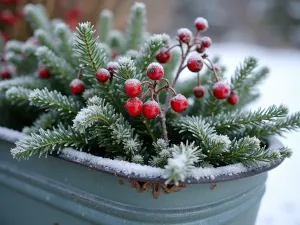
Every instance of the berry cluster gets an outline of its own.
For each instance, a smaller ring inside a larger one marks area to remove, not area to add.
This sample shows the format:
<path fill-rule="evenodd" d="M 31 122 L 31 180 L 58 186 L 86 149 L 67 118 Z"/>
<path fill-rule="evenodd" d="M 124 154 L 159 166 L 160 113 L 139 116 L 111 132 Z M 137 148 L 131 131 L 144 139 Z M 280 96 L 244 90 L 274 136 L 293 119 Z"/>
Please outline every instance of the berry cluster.
<path fill-rule="evenodd" d="M 193 90 L 195 98 L 201 98 L 205 96 L 205 89 L 200 84 L 200 71 L 203 69 L 204 65 L 213 72 L 216 82 L 213 86 L 213 94 L 216 98 L 221 100 L 226 99 L 229 104 L 234 105 L 238 103 L 239 99 L 236 93 L 230 90 L 229 85 L 225 82 L 219 80 L 217 73 L 221 71 L 219 67 L 211 62 L 208 58 L 208 56 L 205 52 L 212 44 L 211 38 L 204 36 L 200 38 L 200 33 L 206 31 L 209 27 L 206 19 L 200 17 L 195 20 L 195 26 L 196 30 L 193 35 L 192 31 L 186 28 L 182 28 L 178 29 L 177 33 L 177 37 L 178 43 L 170 47 L 166 46 L 160 50 L 156 57 L 157 61 L 161 63 L 166 63 L 170 60 L 172 56 L 170 50 L 175 47 L 180 47 L 182 51 L 182 59 L 181 70 L 186 67 L 192 72 L 197 74 L 197 83 Z M 186 61 L 186 65 L 182 64 Z"/>
<path fill-rule="evenodd" d="M 147 81 L 142 82 L 136 79 L 129 79 L 125 81 L 124 86 L 124 91 L 127 96 L 130 97 L 125 103 L 125 107 L 127 111 L 130 116 L 137 116 L 142 113 L 146 119 L 151 119 L 156 118 L 161 111 L 160 106 L 158 100 L 159 93 L 164 90 L 171 91 L 175 96 L 171 100 L 170 104 L 172 109 L 176 112 L 182 112 L 188 107 L 188 103 L 186 98 L 182 95 L 176 93 L 174 89 L 170 86 L 169 81 L 163 77 L 164 73 L 163 67 L 158 63 L 151 63 L 148 67 L 146 73 L 148 77 L 153 82 Z M 157 87 L 158 81 L 162 81 L 166 83 L 163 87 L 159 88 Z M 142 93 L 143 85 L 147 85 L 148 86 L 146 90 L 140 98 L 137 97 Z M 151 98 L 143 104 L 143 99 L 150 93 Z"/>
<path fill-rule="evenodd" d="M 99 69 L 96 73 L 95 76 L 96 80 L 104 85 L 108 80 L 112 81 L 114 73 L 118 66 L 118 63 L 112 61 L 107 64 L 106 69 L 104 68 Z M 82 70 L 84 67 L 84 65 L 80 65 L 80 69 L 78 73 L 77 78 L 73 80 L 70 84 L 70 89 L 73 94 L 78 95 L 83 93 L 85 89 L 85 86 L 82 80 Z"/>

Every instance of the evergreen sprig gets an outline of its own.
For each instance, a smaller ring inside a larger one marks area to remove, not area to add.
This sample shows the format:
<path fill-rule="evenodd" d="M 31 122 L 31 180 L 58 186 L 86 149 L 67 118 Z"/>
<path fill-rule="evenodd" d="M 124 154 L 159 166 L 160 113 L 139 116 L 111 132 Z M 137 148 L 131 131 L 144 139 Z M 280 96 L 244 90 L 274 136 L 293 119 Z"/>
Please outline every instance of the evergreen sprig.
<path fill-rule="evenodd" d="M 40 156 L 44 154 L 51 153 L 55 151 L 59 151 L 66 147 L 72 147 L 78 149 L 84 149 L 82 148 L 88 149 L 88 144 L 84 135 L 74 131 L 71 127 L 66 128 L 61 124 L 52 130 L 46 130 L 40 129 L 38 134 L 32 133 L 30 137 L 24 139 L 16 143 L 16 147 L 11 150 L 13 157 L 19 159 L 27 159 L 33 155 L 38 155 Z"/>
<path fill-rule="evenodd" d="M 20 106 L 24 106 L 29 105 L 29 94 L 30 94 L 32 90 L 19 86 L 9 88 L 6 92 L 6 97 L 11 103 L 20 107 Z"/>
<path fill-rule="evenodd" d="M 106 43 L 107 43 L 108 37 L 110 31 L 112 26 L 113 14 L 110 10 L 103 10 L 99 15 L 99 21 L 97 24 L 97 35 L 98 35 L 101 42 Z"/>
<path fill-rule="evenodd" d="M 38 80 L 33 77 L 27 76 L 20 76 L 11 79 L 0 81 L 0 92 L 4 92 L 10 88 L 12 87 L 19 86 L 30 89 L 40 88 L 41 87 L 46 86 L 45 82 Z"/>
<path fill-rule="evenodd" d="M 252 166 L 260 162 L 270 162 L 282 159 L 291 155 L 290 149 L 284 147 L 277 149 L 266 149 L 266 147 L 260 147 L 260 140 L 255 137 L 249 138 L 251 137 L 244 137 L 238 140 L 234 140 L 229 152 L 224 153 L 224 157 L 223 161 L 227 164 L 241 163 Z"/>
<path fill-rule="evenodd" d="M 50 33 L 51 35 L 51 29 L 50 22 L 47 16 L 46 15 L 44 7 L 41 5 L 27 4 L 24 8 L 24 14 L 27 20 L 30 24 L 33 30 L 39 29 L 43 29 Z"/>
<path fill-rule="evenodd" d="M 52 37 L 49 37 L 48 33 L 45 30 L 41 29 L 36 29 L 34 33 L 35 38 L 36 38 L 41 46 L 45 46 L 46 47 L 57 55 L 59 54 L 59 50 L 57 48 L 54 44 Z"/>
<path fill-rule="evenodd" d="M 226 113 L 222 113 L 217 115 L 213 118 L 207 118 L 207 122 L 208 121 L 212 120 L 217 132 L 222 134 L 226 134 L 232 137 L 238 136 L 241 134 L 246 135 L 250 135 L 250 132 L 253 128 L 262 126 L 266 122 L 270 122 L 283 117 L 287 116 L 288 110 L 286 106 L 282 105 L 278 106 L 273 105 L 265 109 L 261 108 L 251 111 L 238 111 Z"/>
<path fill-rule="evenodd" d="M 188 142 L 185 144 L 182 143 L 178 146 L 174 145 L 170 150 L 172 155 L 173 156 L 168 159 L 168 163 L 165 167 L 164 178 L 167 178 L 166 183 L 173 182 L 177 185 L 179 184 L 179 181 L 184 181 L 190 171 L 196 167 L 194 165 L 200 161 L 205 157 L 201 154 L 201 150 L 192 143 L 190 145 Z"/>
<path fill-rule="evenodd" d="M 36 53 L 38 60 L 48 68 L 51 72 L 52 75 L 53 73 L 53 78 L 56 79 L 60 80 L 63 84 L 68 84 L 69 86 L 69 82 L 73 80 L 76 74 L 76 73 L 72 67 L 66 62 L 64 58 L 58 56 L 46 46 L 42 46 L 37 49 Z"/>
<path fill-rule="evenodd" d="M 135 134 L 134 130 L 121 114 L 115 112 L 114 108 L 109 104 L 102 99 L 96 96 L 88 100 L 88 106 L 82 109 L 77 115 L 74 120 L 73 128 L 77 131 L 83 133 L 88 131 L 90 135 L 89 138 L 94 138 L 98 140 L 100 146 L 105 148 L 107 152 L 110 156 L 114 154 L 120 156 L 125 156 L 127 160 L 131 160 L 132 156 L 140 151 L 142 144 L 142 142 L 138 140 L 138 136 Z"/>
<path fill-rule="evenodd" d="M 55 23 L 54 32 L 60 41 L 59 44 L 60 50 L 62 55 L 66 58 L 68 63 L 74 66 L 77 64 L 75 57 L 73 55 L 73 39 L 71 31 L 65 23 L 61 22 L 56 24 Z"/>
<path fill-rule="evenodd" d="M 251 75 L 253 71 L 257 66 L 257 61 L 255 58 L 251 57 L 250 57 L 246 59 L 245 59 L 244 63 L 238 68 L 237 68 L 235 72 L 235 76 L 232 77 L 231 82 L 231 89 L 239 91 L 241 87 L 243 87 L 245 83 L 247 83 L 249 76 L 251 76 Z"/>
<path fill-rule="evenodd" d="M 52 91 L 50 91 L 46 88 L 40 90 L 36 89 L 30 93 L 29 98 L 31 104 L 42 109 L 51 110 L 56 110 L 58 113 L 60 117 L 67 118 L 73 118 L 78 112 L 81 108 L 82 106 L 80 102 L 71 96 L 67 96 L 63 95 L 57 91 L 56 90 Z"/>
<path fill-rule="evenodd" d="M 97 41 L 97 37 L 95 40 L 94 35 L 95 31 L 93 26 L 88 22 L 84 23 L 80 23 L 75 34 L 75 39 L 74 48 L 73 48 L 80 62 L 86 66 L 85 70 L 88 72 L 85 75 L 94 81 L 95 75 L 98 70 L 104 66 L 104 62 L 106 61 L 106 56 L 103 51 L 99 48 L 99 44 Z"/>
<path fill-rule="evenodd" d="M 135 3 L 132 7 L 130 13 L 128 21 L 127 33 L 126 38 L 127 42 L 126 47 L 127 45 L 127 49 L 137 49 L 144 39 L 146 23 L 146 12 L 144 3 Z"/>

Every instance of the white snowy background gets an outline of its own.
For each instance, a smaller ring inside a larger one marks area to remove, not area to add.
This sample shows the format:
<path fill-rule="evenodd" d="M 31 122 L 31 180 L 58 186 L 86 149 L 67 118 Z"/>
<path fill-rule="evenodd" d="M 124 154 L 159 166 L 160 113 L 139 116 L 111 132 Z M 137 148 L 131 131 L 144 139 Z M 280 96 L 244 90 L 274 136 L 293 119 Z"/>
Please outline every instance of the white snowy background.
<path fill-rule="evenodd" d="M 225 43 L 221 45 L 215 45 L 207 52 L 211 55 L 217 54 L 221 56 L 222 61 L 228 68 L 228 74 L 232 75 L 237 65 L 242 62 L 245 57 L 250 56 L 254 56 L 259 59 L 260 65 L 268 66 L 271 71 L 269 77 L 261 86 L 262 95 L 259 101 L 253 104 L 253 108 L 261 106 L 265 107 L 274 104 L 284 104 L 288 106 L 291 112 L 300 111 L 300 51 L 289 50 L 271 49 L 255 46 L 232 43 Z M 291 159 L 285 160 L 282 165 L 270 172 L 268 177 L 266 194 L 263 198 L 256 225 L 300 225 L 300 133 L 285 134 L 285 138 L 280 138 L 283 144 L 288 146 L 295 151 Z"/>

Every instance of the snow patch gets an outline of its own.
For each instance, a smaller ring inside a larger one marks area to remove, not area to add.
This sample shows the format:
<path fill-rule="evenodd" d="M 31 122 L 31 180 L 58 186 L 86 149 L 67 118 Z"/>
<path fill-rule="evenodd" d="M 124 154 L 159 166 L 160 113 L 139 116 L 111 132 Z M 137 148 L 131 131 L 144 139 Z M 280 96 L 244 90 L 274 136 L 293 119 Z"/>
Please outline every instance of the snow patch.
<path fill-rule="evenodd" d="M 25 138 L 27 136 L 22 133 L 21 132 L 10 129 L 3 127 L 0 126 L 0 140 L 4 140 L 9 142 L 13 142 L 13 143 L 17 141 Z"/>
<path fill-rule="evenodd" d="M 108 170 L 112 170 L 116 172 L 121 172 L 128 176 L 133 175 L 144 177 L 154 178 L 159 177 L 162 175 L 164 170 L 160 168 L 156 168 L 149 166 L 142 165 L 128 162 L 120 160 L 115 160 L 99 157 L 94 156 L 90 154 L 84 152 L 80 152 L 76 150 L 70 148 L 66 148 L 60 152 L 60 155 L 64 158 L 70 159 L 75 162 L 87 164 L 93 167 L 103 167 Z"/>

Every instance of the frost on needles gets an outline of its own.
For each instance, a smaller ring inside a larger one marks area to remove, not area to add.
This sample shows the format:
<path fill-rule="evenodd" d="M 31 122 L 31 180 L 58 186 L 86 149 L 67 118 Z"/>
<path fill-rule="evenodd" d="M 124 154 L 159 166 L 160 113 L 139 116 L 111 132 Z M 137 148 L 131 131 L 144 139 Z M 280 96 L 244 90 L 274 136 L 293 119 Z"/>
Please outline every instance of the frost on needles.
<path fill-rule="evenodd" d="M 226 66 L 220 64 L 220 59 L 212 59 L 208 56 L 209 48 L 212 43 L 210 38 L 199 35 L 209 27 L 205 19 L 196 19 L 194 33 L 186 28 L 178 30 L 178 35 L 171 41 L 168 35 L 164 34 L 149 35 L 145 30 L 147 23 L 145 5 L 141 3 L 135 3 L 130 12 L 126 31 L 113 30 L 113 13 L 107 10 L 100 14 L 96 30 L 90 22 L 80 23 L 74 35 L 63 21 L 49 20 L 42 6 L 29 4 L 25 8 L 25 13 L 34 31 L 35 36 L 25 42 L 8 42 L 6 47 L 8 63 L 16 68 L 19 73 L 6 80 L 0 81 L 0 92 L 5 98 L 4 103 L 8 111 L 12 106 L 33 109 L 37 114 L 36 121 L 23 128 L 23 132 L 30 136 L 17 142 L 16 147 L 10 151 L 16 159 L 26 159 L 33 155 L 42 155 L 60 151 L 67 147 L 71 147 L 80 151 L 87 151 L 96 156 L 127 161 L 163 169 L 163 176 L 167 182 L 179 183 L 186 180 L 190 174 L 197 178 L 196 170 L 202 168 L 218 168 L 223 166 L 242 165 L 250 168 L 262 166 L 282 160 L 291 155 L 291 150 L 286 147 L 275 149 L 269 147 L 268 138 L 273 135 L 280 135 L 300 127 L 300 113 L 288 114 L 288 109 L 282 105 L 250 110 L 245 110 L 245 106 L 259 97 L 257 86 L 267 77 L 268 68 L 260 68 L 256 59 L 250 56 L 238 67 L 228 83 L 225 74 Z M 95 79 L 100 68 L 104 75 L 109 73 L 109 79 Z M 188 75 L 183 82 L 177 79 L 187 74 L 182 72 L 185 67 L 194 73 Z M 27 59 L 23 62 L 21 56 L 25 51 Z"/>

